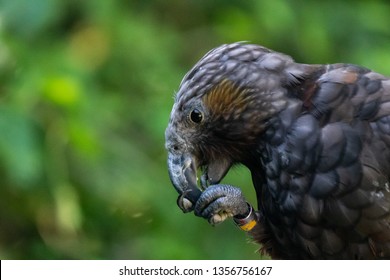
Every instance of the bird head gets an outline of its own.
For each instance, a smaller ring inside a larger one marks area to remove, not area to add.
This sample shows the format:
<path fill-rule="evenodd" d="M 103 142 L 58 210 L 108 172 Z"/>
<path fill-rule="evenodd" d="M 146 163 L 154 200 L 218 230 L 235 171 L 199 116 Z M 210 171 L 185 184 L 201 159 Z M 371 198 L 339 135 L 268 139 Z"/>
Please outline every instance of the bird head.
<path fill-rule="evenodd" d="M 240 43 L 235 43 L 221 46 L 210 51 L 185 75 L 177 92 L 165 135 L 168 154 L 168 168 L 171 181 L 180 195 L 179 206 L 185 212 L 191 211 L 201 193 L 198 186 L 197 171 L 202 169 L 201 184 L 202 188 L 219 183 L 233 164 L 244 163 L 251 156 L 267 126 L 268 120 L 273 116 L 285 108 L 287 102 L 285 97 L 286 91 L 285 86 L 290 84 L 297 83 L 303 72 L 302 67 L 294 62 L 290 57 L 270 50 L 260 46 Z"/>

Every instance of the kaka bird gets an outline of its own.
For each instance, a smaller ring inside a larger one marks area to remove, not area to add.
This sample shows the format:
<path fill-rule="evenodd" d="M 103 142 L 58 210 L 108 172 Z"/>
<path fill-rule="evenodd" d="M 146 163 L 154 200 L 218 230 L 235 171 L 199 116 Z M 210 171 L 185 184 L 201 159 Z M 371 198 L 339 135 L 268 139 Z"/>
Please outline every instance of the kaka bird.
<path fill-rule="evenodd" d="M 254 44 L 234 43 L 220 46 L 207 53 L 184 77 L 177 92 L 165 135 L 168 154 L 168 168 L 171 182 L 179 194 L 178 205 L 185 212 L 194 211 L 195 215 L 205 218 L 212 224 L 217 224 L 230 217 L 257 242 L 262 244 L 261 253 L 280 259 L 390 259 L 390 79 L 366 68 L 350 64 L 313 65 L 296 63 L 291 57 Z M 257 211 L 247 202 L 240 188 L 220 183 L 230 168 L 240 163 L 250 170 L 258 204 Z"/>

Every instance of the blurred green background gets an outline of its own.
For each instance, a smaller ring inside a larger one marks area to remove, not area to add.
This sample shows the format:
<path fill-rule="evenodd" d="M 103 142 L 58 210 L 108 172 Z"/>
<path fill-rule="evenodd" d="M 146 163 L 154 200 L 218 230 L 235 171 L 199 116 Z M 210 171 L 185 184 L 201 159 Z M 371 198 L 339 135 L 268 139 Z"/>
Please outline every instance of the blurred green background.
<path fill-rule="evenodd" d="M 313 63 L 347 62 L 364 65 L 389 76 L 390 72 L 390 5 L 383 1 L 215 0 L 124 0 L 120 1 L 92 0 L 0 0 L 0 258 L 5 259 L 259 259 L 258 247 L 229 221 L 214 228 L 192 214 L 183 214 L 176 205 L 177 195 L 167 177 L 164 133 L 173 101 L 172 97 L 186 71 L 208 50 L 222 43 L 238 41 L 250 41 L 292 55 L 298 62 Z M 250 202 L 255 203 L 249 174 L 243 167 L 232 171 L 225 181 L 242 187 Z"/>

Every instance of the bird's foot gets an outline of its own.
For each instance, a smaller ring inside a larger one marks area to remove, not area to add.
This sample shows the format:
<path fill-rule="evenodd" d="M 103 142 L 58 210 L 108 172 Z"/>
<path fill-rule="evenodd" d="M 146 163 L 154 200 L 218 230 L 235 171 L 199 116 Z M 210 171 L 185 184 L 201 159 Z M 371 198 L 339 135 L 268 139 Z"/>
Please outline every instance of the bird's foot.
<path fill-rule="evenodd" d="M 208 220 L 210 224 L 214 225 L 222 222 L 230 217 L 246 217 L 251 209 L 243 196 L 241 191 L 239 188 L 228 185 L 220 184 L 210 186 L 205 190 L 203 192 L 198 200 L 195 205 L 195 215 L 202 217 Z"/>

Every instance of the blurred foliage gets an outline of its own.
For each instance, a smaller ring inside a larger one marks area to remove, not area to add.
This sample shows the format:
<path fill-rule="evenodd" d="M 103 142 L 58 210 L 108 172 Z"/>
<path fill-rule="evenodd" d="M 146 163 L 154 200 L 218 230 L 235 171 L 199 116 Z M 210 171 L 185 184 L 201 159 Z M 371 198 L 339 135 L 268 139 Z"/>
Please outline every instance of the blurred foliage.
<path fill-rule="evenodd" d="M 164 133 L 173 101 L 172 96 L 186 71 L 209 49 L 223 43 L 238 41 L 251 41 L 291 55 L 299 62 L 312 63 L 350 62 L 363 65 L 385 74 L 390 74 L 390 5 L 385 1 L 223 0 L 125 0 L 117 1 L 95 0 L 0 0 L 0 258 L 37 259 L 258 259 L 257 248 L 230 221 L 213 228 L 192 214 L 182 214 L 176 205 L 176 195 L 167 175 L 164 145 Z M 247 197 L 255 204 L 249 172 L 242 168 L 230 172 L 225 181 L 242 187 Z"/>

